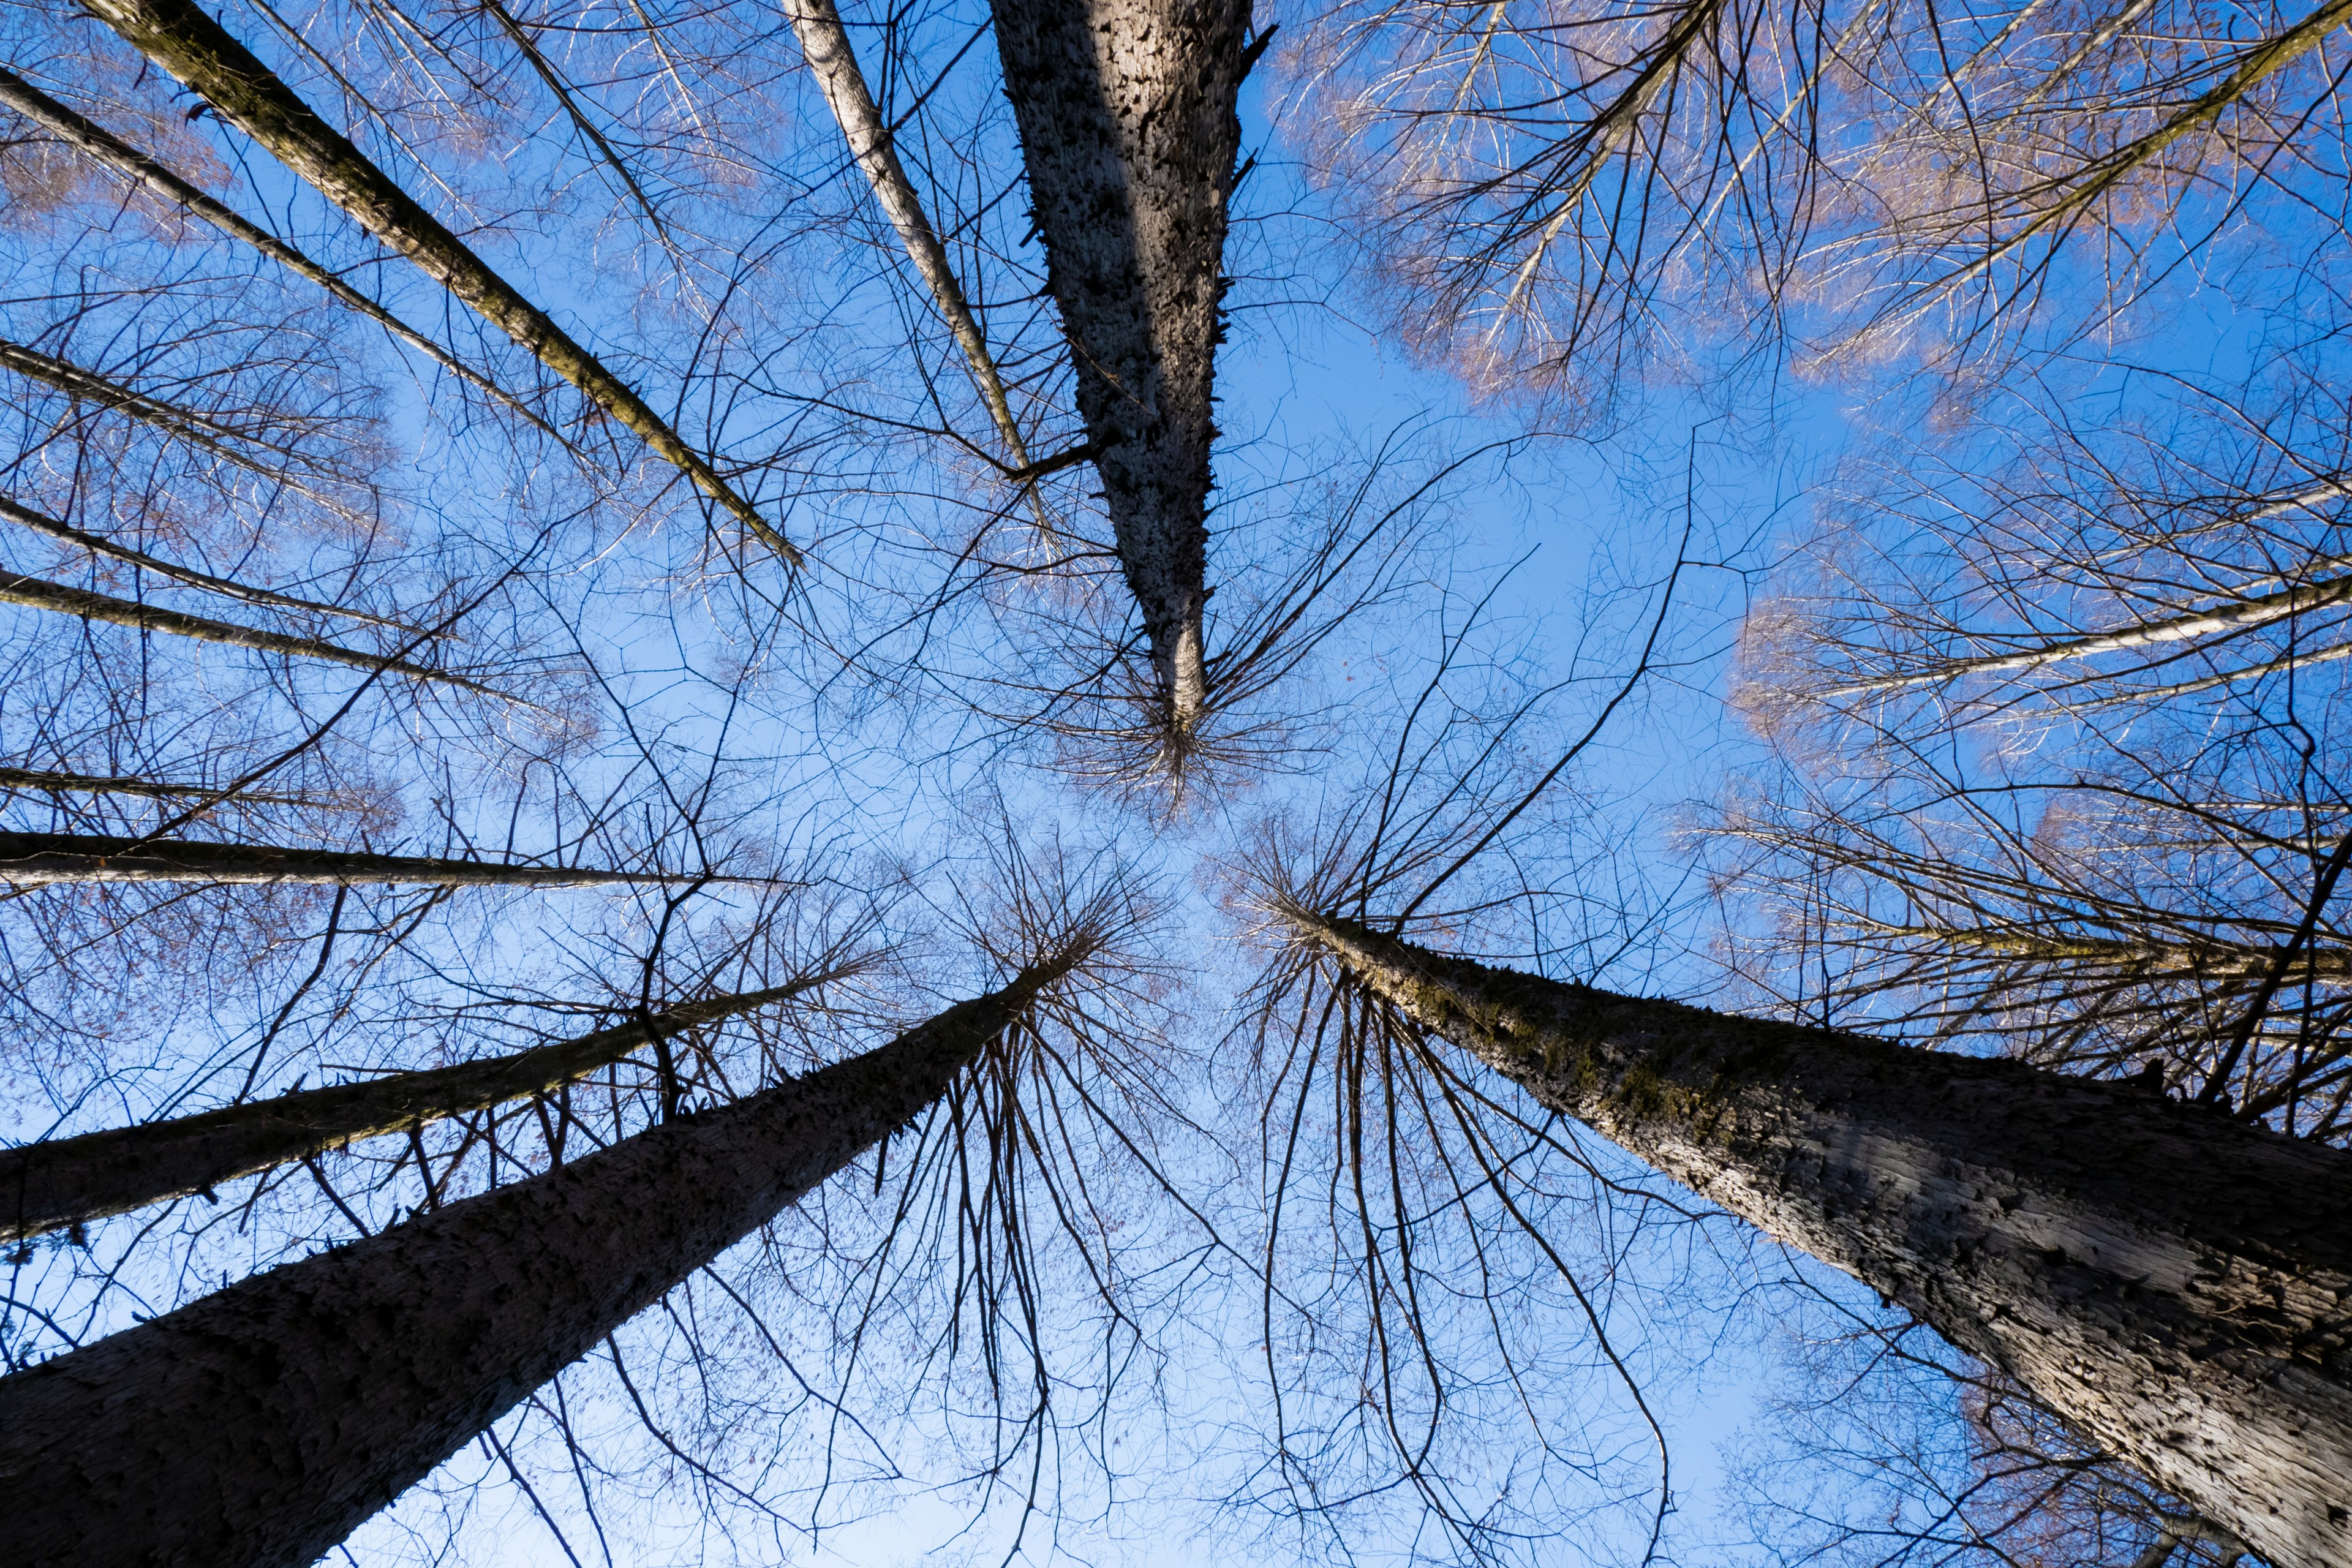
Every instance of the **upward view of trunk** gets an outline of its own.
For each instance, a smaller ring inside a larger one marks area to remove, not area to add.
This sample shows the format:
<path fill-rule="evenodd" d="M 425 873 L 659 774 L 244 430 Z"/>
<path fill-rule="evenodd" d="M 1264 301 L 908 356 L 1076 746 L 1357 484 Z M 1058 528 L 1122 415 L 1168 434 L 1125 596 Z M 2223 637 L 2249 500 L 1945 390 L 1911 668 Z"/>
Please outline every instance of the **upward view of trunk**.
<path fill-rule="evenodd" d="M 1125 576 L 1139 605 L 1171 733 L 1188 734 L 1202 716 L 1209 695 L 1202 642 L 1214 347 L 1221 335 L 1222 257 L 1240 133 L 1235 100 L 1244 70 L 1250 0 L 1005 0 L 992 8 L 1005 85 L 1016 112 L 1037 228 L 1045 242 L 1049 281 L 1073 354 L 1080 410 L 1087 425 Z"/>
<path fill-rule="evenodd" d="M 447 1206 L 364 1240 L 254 1277 L 178 1310 L 0 1381 L 0 1514 L 12 1563 L 32 1568 L 132 1564 L 305 1568 L 499 1416 L 689 1275 L 916 1114 L 1075 961 L 1068 953 L 1024 971 L 1003 989 L 959 1004 L 882 1047 L 719 1110 L 663 1123 L 586 1159 Z"/>
<path fill-rule="evenodd" d="M 231 791 L 218 785 L 158 781 L 132 776 L 87 774 L 60 771 L 0 766 L 0 790 L 10 790 L 117 795 L 160 799 L 215 797 L 242 804 L 314 805 L 321 803 L 303 796 L 241 789 Z"/>
<path fill-rule="evenodd" d="M 89 0 L 85 9 L 208 103 L 383 245 L 403 256 L 642 439 L 790 563 L 798 564 L 800 554 L 702 456 L 693 450 L 638 394 L 487 264 L 192 0 Z"/>
<path fill-rule="evenodd" d="M 239 884 L 410 885 L 528 887 L 541 888 L 681 883 L 699 879 L 699 874 L 625 871 L 528 864 L 509 864 L 254 845 L 8 831 L 0 833 L 0 885 L 19 889 L 70 882 L 209 882 Z M 713 877 L 716 881 L 757 880 Z"/>
<path fill-rule="evenodd" d="M 465 677 L 313 638 L 264 631 L 48 582 L 0 568 L 0 602 L 198 640 L 310 659 L 457 687 L 482 695 L 514 700 L 504 693 Z"/>
<path fill-rule="evenodd" d="M 252 603 L 307 613 L 357 619 L 415 636 L 419 634 L 386 618 L 354 609 L 298 598 L 176 565 L 79 529 L 0 495 L 0 515 L 30 529 L 98 554 L 145 569 L 181 584 Z"/>
<path fill-rule="evenodd" d="M 1031 460 L 995 363 L 941 243 L 896 152 L 891 132 L 876 104 L 834 0 L 787 0 L 786 7 L 808 66 L 844 134 L 853 158 L 957 342 L 1006 452 L 1006 462 L 1015 470 L 1030 468 Z"/>
<path fill-rule="evenodd" d="M 835 976 L 819 975 L 786 985 L 695 1002 L 568 1040 L 502 1057 L 296 1092 L 198 1114 L 0 1151 L 0 1241 L 15 1240 L 174 1198 L 210 1191 L 213 1185 L 364 1138 L 552 1090 L 686 1029 L 790 999 Z"/>
<path fill-rule="evenodd" d="M 1603 993 L 1434 953 L 1343 921 L 1292 911 L 1291 925 L 1400 1011 L 1712 1201 L 1899 1302 L 1958 1346 L 2004 1370 L 2094 1438 L 2284 1568 L 2342 1565 L 2352 1531 L 2352 1156 L 2119 1084 L 2052 1075 L 2012 1061 L 1921 1051 L 1866 1037 Z"/>

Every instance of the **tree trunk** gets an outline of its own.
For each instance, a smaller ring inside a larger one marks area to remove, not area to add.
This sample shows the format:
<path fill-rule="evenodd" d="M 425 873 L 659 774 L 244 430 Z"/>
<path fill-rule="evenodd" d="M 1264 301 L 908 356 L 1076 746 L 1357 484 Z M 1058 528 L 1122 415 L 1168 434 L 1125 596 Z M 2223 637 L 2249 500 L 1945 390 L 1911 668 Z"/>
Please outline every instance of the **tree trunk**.
<path fill-rule="evenodd" d="M 0 766 L 0 789 L 125 795 L 162 799 L 212 797 L 218 804 L 249 804 L 320 806 L 335 804 L 331 800 L 191 783 L 162 782 L 130 776 L 85 774 L 60 771 Z"/>
<path fill-rule="evenodd" d="M 1235 100 L 1243 75 L 1251 0 L 1037 0 L 992 7 L 1003 76 L 1018 121 L 1037 228 L 1045 241 L 1049 280 L 1073 353 L 1077 387 L 1126 578 L 1139 603 L 1171 732 L 1188 734 L 1202 718 L 1208 695 L 1202 641 L 1214 347 L 1221 336 L 1222 256 L 1240 133 Z"/>
<path fill-rule="evenodd" d="M 508 701 L 520 700 L 465 677 L 317 639 L 264 631 L 55 584 L 0 568 L 0 602 L 127 626 L 251 649 L 335 663 L 373 672 L 395 673 L 408 678 L 449 685 Z"/>
<path fill-rule="evenodd" d="M 1436 954 L 1344 921 L 1292 913 L 1293 926 L 1402 1012 L 1714 1202 L 1901 1303 L 1960 1348 L 2006 1371 L 2084 1432 L 2284 1568 L 2332 1568 L 2346 1562 L 2352 1521 L 2352 1156 L 2116 1083 L 2053 1075 L 2018 1063 L 1918 1050 L 1862 1037 L 1613 994 Z"/>
<path fill-rule="evenodd" d="M 0 832 L 0 885 L 22 888 L 76 882 L 184 882 L 560 887 L 677 883 L 699 879 L 698 874 L 625 871 L 524 864 L 505 864 L 330 850 L 175 840 L 149 841 L 111 836 Z M 711 878 L 729 882 L 751 879 Z"/>
<path fill-rule="evenodd" d="M 85 9 L 191 89 L 385 246 L 404 257 L 644 440 L 793 565 L 800 553 L 630 387 L 495 271 L 191 0 L 86 0 Z"/>
<path fill-rule="evenodd" d="M 1025 971 L 1003 989 L 954 1006 L 882 1047 L 719 1110 L 662 1123 L 597 1154 L 420 1216 L 391 1230 L 243 1281 L 178 1310 L 0 1381 L 0 1506 L 14 1564 L 103 1568 L 132 1564 L 304 1568 L 509 1409 L 646 1307 L 932 1102 L 968 1063 L 1074 961 L 1069 954 Z"/>
<path fill-rule="evenodd" d="M 791 998 L 838 975 L 824 974 L 778 987 L 698 1001 L 572 1039 L 497 1058 L 296 1092 L 198 1114 L 0 1151 L 0 1241 L 11 1241 L 210 1189 L 218 1184 L 352 1142 L 551 1090 L 629 1056 L 655 1039 Z"/>
<path fill-rule="evenodd" d="M 882 120 L 834 0 L 786 0 L 785 5 L 809 68 L 843 132 L 852 156 L 954 337 L 1006 450 L 1008 466 L 1019 471 L 1032 464 L 997 367 L 940 241 L 897 153 L 890 128 Z"/>
<path fill-rule="evenodd" d="M 306 600 L 179 566 L 82 530 L 0 495 L 0 514 L 27 528 L 101 556 L 133 565 L 182 584 L 252 603 L 306 613 L 355 619 L 392 629 L 412 637 L 425 635 L 391 620 L 361 610 Z"/>

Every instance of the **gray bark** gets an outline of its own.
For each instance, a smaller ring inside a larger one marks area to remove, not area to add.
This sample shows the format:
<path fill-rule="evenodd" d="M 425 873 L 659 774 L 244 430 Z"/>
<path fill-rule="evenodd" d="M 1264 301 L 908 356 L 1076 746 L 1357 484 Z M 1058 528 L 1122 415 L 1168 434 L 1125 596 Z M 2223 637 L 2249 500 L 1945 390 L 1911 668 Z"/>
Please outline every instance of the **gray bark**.
<path fill-rule="evenodd" d="M 2233 603 L 2193 610 L 2095 635 L 2047 641 L 2037 647 L 2011 653 L 1947 659 L 1925 668 L 1877 677 L 1832 688 L 1826 695 L 1835 697 L 1891 690 L 1956 679 L 1969 675 L 2038 668 L 2050 664 L 2087 658 L 2107 653 L 2257 628 L 2315 610 L 2336 606 L 2352 598 L 2352 577 L 2334 577 L 2252 595 Z"/>
<path fill-rule="evenodd" d="M 330 804 L 310 797 L 188 783 L 162 782 L 130 776 L 85 774 L 60 771 L 0 766 L 0 789 L 116 795 L 162 799 L 210 797 L 219 803 L 304 805 Z"/>
<path fill-rule="evenodd" d="M 835 116 L 855 161 L 955 339 L 1004 447 L 1011 468 L 1025 469 L 1032 464 L 995 363 L 941 243 L 895 150 L 891 130 L 881 118 L 834 0 L 785 0 L 785 6 L 812 73 Z"/>
<path fill-rule="evenodd" d="M 919 1111 L 1069 963 L 1067 958 L 1025 971 L 1004 989 L 957 1005 L 884 1047 L 719 1110 L 662 1123 L 595 1155 L 427 1214 L 372 1237 L 254 1277 L 178 1310 L 0 1381 L 0 1510 L 11 1563 L 31 1568 L 186 1564 L 193 1568 L 303 1568 L 498 1417 L 643 1309 Z"/>
<path fill-rule="evenodd" d="M 0 495 L 0 514 L 27 528 L 102 556 L 120 561 L 187 585 L 252 603 L 307 613 L 354 619 L 415 636 L 423 635 L 390 620 L 363 611 L 306 600 L 179 566 L 79 529 Z"/>
<path fill-rule="evenodd" d="M 82 882 L 204 882 L 241 884 L 415 885 L 531 887 L 537 888 L 678 883 L 700 879 L 698 874 L 625 871 L 529 864 L 512 864 L 226 843 L 144 839 L 111 836 L 0 831 L 0 886 L 25 888 Z"/>
<path fill-rule="evenodd" d="M 1346 921 L 1291 912 L 1294 927 L 1402 1012 L 1706 1197 L 1898 1302 L 1962 1349 L 2006 1371 L 2084 1433 L 2284 1568 L 2327 1568 L 2346 1563 L 2352 1519 L 2352 1153 L 2294 1140 L 2126 1085 L 2048 1074 L 2020 1063 L 1917 1050 L 1867 1037 L 1609 994 L 1433 953 Z"/>
<path fill-rule="evenodd" d="M 702 456 L 693 451 L 633 389 L 527 300 L 191 0 L 85 0 L 85 8 L 188 88 L 388 247 L 401 254 L 640 437 L 789 563 L 798 564 L 800 554 Z"/>
<path fill-rule="evenodd" d="M 499 400 L 547 435 L 562 438 L 536 412 L 433 341 L 410 327 L 328 268 L 240 216 L 170 169 L 37 89 L 16 74 L 0 67 L 0 101 L 122 176 L 178 205 L 216 228 L 260 251 L 427 355 L 436 364 Z"/>
<path fill-rule="evenodd" d="M 658 1038 L 791 998 L 835 976 L 820 975 L 782 986 L 688 1003 L 654 1016 L 507 1056 L 310 1089 L 184 1117 L 0 1151 L 0 1241 L 11 1241 L 211 1189 L 216 1184 L 363 1139 L 549 1091 L 620 1060 Z"/>
<path fill-rule="evenodd" d="M 0 367 L 67 394 L 69 397 L 124 415 L 275 485 L 281 485 L 353 523 L 365 522 L 363 516 L 296 474 L 295 450 L 199 412 L 140 392 L 79 365 L 21 344 L 0 340 Z"/>
<path fill-rule="evenodd" d="M 457 687 L 504 700 L 520 700 L 484 684 L 455 674 L 321 640 L 264 631 L 51 583 L 0 568 L 0 602 L 229 646 L 341 664 L 373 672 L 385 672 Z"/>
<path fill-rule="evenodd" d="M 1202 717 L 1209 694 L 1202 638 L 1215 344 L 1222 335 L 1223 249 L 1240 132 L 1235 100 L 1243 75 L 1251 0 L 1034 0 L 992 6 L 1005 83 L 1018 121 L 1037 227 L 1045 243 L 1049 281 L 1073 354 L 1080 410 L 1087 426 L 1126 579 L 1139 607 L 1172 734 L 1188 734 Z"/>

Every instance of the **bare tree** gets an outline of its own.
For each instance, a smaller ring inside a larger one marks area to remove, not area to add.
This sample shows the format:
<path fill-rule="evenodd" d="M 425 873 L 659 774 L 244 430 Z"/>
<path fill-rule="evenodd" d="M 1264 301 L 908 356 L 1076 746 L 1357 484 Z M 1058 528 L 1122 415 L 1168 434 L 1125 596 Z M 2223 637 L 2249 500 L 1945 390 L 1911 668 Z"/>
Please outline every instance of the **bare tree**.
<path fill-rule="evenodd" d="M 1236 94 L 1252 59 L 1246 0 L 1204 0 L 1199 4 L 1023 6 L 999 9 L 995 32 L 1006 85 L 1020 121 L 1032 202 L 1047 250 L 1049 285 L 1063 316 L 1096 467 L 1102 477 L 1123 574 L 1140 610 L 1158 689 L 1152 694 L 1164 752 L 1178 764 L 1210 701 L 1203 630 L 1215 345 L 1223 334 L 1223 247 L 1240 137 Z"/>
<path fill-rule="evenodd" d="M 2340 1488 L 2352 1450 L 2334 1343 L 2345 1330 L 2336 1300 L 2347 1266 L 2344 1156 L 2116 1086 L 1814 1029 L 1602 993 L 1436 954 L 1276 895 L 1267 911 L 1395 1011 L 1399 1027 L 1438 1033 L 1714 1201 L 1905 1304 L 1946 1337 L 2001 1368 L 2120 1455 L 2280 1564 L 2326 1563 L 2352 1508 Z M 2196 1170 L 2194 1189 L 2167 1176 Z"/>
<path fill-rule="evenodd" d="M 955 1006 L 881 1047 L 727 1108 L 662 1124 L 610 1149 L 320 1257 L 257 1277 L 185 1309 L 6 1380 L 8 1451 L 0 1470 L 20 1549 L 34 1563 L 196 1552 L 259 1563 L 306 1564 L 637 1311 L 920 1111 L 999 1034 L 1016 1026 L 1044 991 L 1086 960 L 1088 938 L 1078 931 L 995 991 Z"/>
<path fill-rule="evenodd" d="M 424 1069 L 289 1094 L 165 1121 L 15 1148 L 0 1154 L 0 1184 L 15 1195 L 5 1237 L 13 1240 L 181 1196 L 357 1140 L 419 1127 L 427 1121 L 552 1091 L 651 1044 L 667 1058 L 671 1036 L 740 1013 L 784 1003 L 856 971 L 853 964 L 760 991 L 686 1003 L 567 1041 L 450 1068 Z"/>

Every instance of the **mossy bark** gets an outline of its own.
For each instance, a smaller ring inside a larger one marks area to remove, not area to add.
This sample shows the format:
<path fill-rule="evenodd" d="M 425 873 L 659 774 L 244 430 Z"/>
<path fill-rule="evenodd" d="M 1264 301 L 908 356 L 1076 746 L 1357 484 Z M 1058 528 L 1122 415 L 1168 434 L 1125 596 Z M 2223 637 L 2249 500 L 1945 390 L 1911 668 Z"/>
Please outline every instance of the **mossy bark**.
<path fill-rule="evenodd" d="M 668 1121 L 545 1174 L 450 1205 L 376 1236 L 249 1279 L 189 1306 L 0 1381 L 0 1524 L 9 1563 L 27 1568 L 107 1568 L 132 1564 L 299 1568 L 310 1563 L 490 1423 L 643 1309 L 926 1107 L 1062 970 L 1055 964 L 1029 969 L 1003 989 L 956 1005 L 879 1048 L 720 1110 Z"/>
<path fill-rule="evenodd" d="M 799 564 L 799 552 L 631 387 L 471 250 L 192 0 L 85 0 L 85 9 L 188 88 L 389 248 L 402 255 L 642 439 L 789 563 Z"/>
<path fill-rule="evenodd" d="M 2284 1568 L 2333 1568 L 2352 1552 L 2352 1153 L 2298 1141 L 2121 1083 L 2054 1075 L 2020 1063 L 1916 1049 L 1866 1037 L 1610 994 L 1436 954 L 1343 921 L 1297 917 L 1298 927 L 1400 1010 L 1683 1184 L 1780 1239 L 1846 1271 L 1966 1350 L 2009 1373 L 2087 1435 Z"/>

